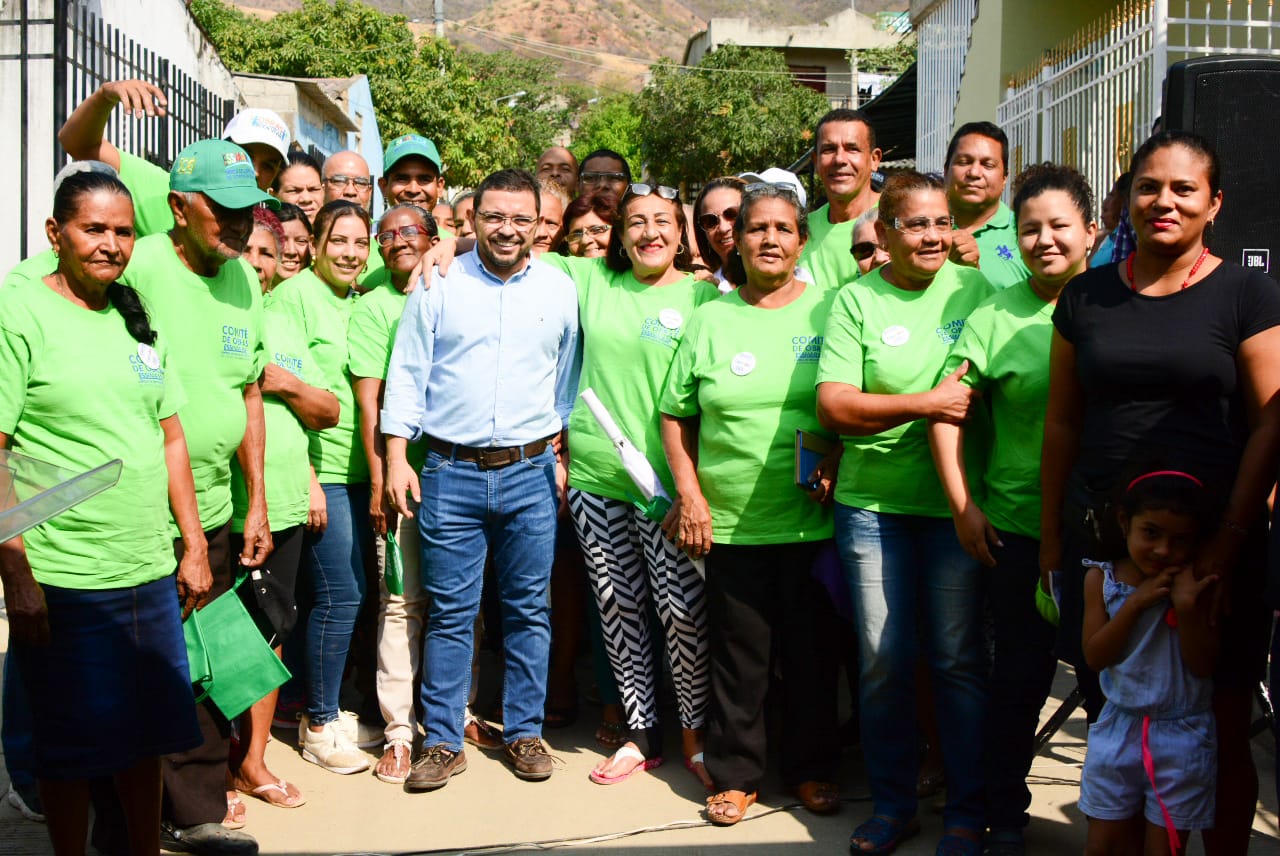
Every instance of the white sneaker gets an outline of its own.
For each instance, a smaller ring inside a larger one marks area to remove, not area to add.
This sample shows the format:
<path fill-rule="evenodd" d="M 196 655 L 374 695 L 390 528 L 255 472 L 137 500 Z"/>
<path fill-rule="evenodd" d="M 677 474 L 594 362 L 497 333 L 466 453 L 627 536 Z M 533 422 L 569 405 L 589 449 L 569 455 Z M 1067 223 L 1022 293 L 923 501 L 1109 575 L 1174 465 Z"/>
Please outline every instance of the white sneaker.
<path fill-rule="evenodd" d="M 347 737 L 361 749 L 381 748 L 385 741 L 384 729 L 371 726 L 360 720 L 357 714 L 351 711 L 340 710 L 338 722 Z"/>
<path fill-rule="evenodd" d="M 304 714 L 299 727 L 299 735 L 303 759 L 332 772 L 345 775 L 367 770 L 372 765 L 369 757 L 359 750 L 349 738 L 338 720 L 325 724 L 320 732 L 312 732 L 309 727 L 309 718 Z"/>

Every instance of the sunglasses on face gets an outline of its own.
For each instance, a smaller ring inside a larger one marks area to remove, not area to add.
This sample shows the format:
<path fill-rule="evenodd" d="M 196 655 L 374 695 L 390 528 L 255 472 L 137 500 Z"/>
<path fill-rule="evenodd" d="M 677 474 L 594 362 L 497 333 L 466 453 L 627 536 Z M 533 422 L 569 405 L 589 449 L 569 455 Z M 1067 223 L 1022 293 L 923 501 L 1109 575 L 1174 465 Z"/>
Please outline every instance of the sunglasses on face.
<path fill-rule="evenodd" d="M 880 247 L 878 243 L 871 241 L 855 242 L 851 247 L 850 252 L 857 261 L 862 261 L 871 258 Z"/>
<path fill-rule="evenodd" d="M 605 172 L 587 171 L 580 174 L 580 182 L 590 185 L 597 184 L 619 182 L 624 182 L 628 179 L 624 173 L 616 172 Z"/>
<path fill-rule="evenodd" d="M 709 212 L 704 213 L 699 216 L 698 221 L 703 230 L 709 232 L 716 228 L 722 220 L 726 223 L 731 224 L 735 222 L 739 212 L 739 208 L 731 207 L 723 210 L 719 215 Z"/>

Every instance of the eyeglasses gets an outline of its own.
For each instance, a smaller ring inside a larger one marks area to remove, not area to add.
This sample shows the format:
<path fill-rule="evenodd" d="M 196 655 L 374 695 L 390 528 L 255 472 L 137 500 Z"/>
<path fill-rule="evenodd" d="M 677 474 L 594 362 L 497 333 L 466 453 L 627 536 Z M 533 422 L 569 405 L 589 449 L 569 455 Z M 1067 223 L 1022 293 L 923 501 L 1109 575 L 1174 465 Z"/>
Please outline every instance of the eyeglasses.
<path fill-rule="evenodd" d="M 431 238 L 431 232 L 426 226 L 411 224 L 402 227 L 381 232 L 376 235 L 377 243 L 382 246 L 390 245 L 398 235 L 408 242 L 423 235 Z"/>
<path fill-rule="evenodd" d="M 698 221 L 703 230 L 709 232 L 717 227 L 722 220 L 726 223 L 731 224 L 735 222 L 739 212 L 739 208 L 731 207 L 723 210 L 719 215 L 709 212 L 704 213 L 699 216 Z"/>
<path fill-rule="evenodd" d="M 371 187 L 373 183 L 372 179 L 368 177 L 363 177 L 349 176 L 341 174 L 335 174 L 324 179 L 325 183 L 337 187 L 344 187 L 349 184 L 353 185 L 359 188 Z"/>
<path fill-rule="evenodd" d="M 493 212 L 475 212 L 475 219 L 488 228 L 499 228 L 509 223 L 517 231 L 524 232 L 534 227 L 538 222 L 538 218 L 523 215 L 515 216 L 507 216 Z"/>
<path fill-rule="evenodd" d="M 923 217 L 916 218 L 906 221 L 902 221 L 895 217 L 893 221 L 893 228 L 904 234 L 914 236 L 922 236 L 928 232 L 931 226 L 941 233 L 950 232 L 954 227 L 954 221 L 951 216 L 934 219 Z"/>
<path fill-rule="evenodd" d="M 588 237 L 598 237 L 611 231 L 611 225 L 605 225 L 597 224 L 580 229 L 576 229 L 568 233 L 566 237 L 569 242 L 579 242 Z"/>
<path fill-rule="evenodd" d="M 851 247 L 850 252 L 857 261 L 863 261 L 872 257 L 881 248 L 878 243 L 871 241 L 855 242 Z"/>
<path fill-rule="evenodd" d="M 628 177 L 625 173 L 617 172 L 605 172 L 587 171 L 580 174 L 580 181 L 585 184 L 621 183 L 626 182 Z"/>
<path fill-rule="evenodd" d="M 652 195 L 656 195 L 664 199 L 673 201 L 678 199 L 679 191 L 675 188 L 662 185 L 652 185 L 644 183 L 633 183 L 628 187 L 628 192 L 633 196 L 642 197 Z"/>

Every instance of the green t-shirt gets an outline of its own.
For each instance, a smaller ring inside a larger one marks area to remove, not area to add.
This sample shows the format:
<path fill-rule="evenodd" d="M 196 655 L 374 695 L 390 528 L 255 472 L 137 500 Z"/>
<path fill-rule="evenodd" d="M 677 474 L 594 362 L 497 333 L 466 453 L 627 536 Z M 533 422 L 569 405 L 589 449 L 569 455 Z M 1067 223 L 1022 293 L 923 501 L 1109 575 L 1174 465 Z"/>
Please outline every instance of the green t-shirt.
<path fill-rule="evenodd" d="M 973 310 L 939 377 L 947 375 L 967 359 L 971 363 L 963 381 L 981 390 L 991 415 L 993 433 L 990 453 L 982 481 L 985 514 L 996 528 L 1039 539 L 1040 493 L 1040 459 L 1049 382 L 1049 359 L 1054 305 L 1041 299 L 1026 280 L 992 296 Z"/>
<path fill-rule="evenodd" d="M 854 220 L 834 224 L 829 221 L 829 204 L 808 214 L 810 235 L 798 263 L 813 275 L 816 282 L 823 287 L 839 288 L 860 277 L 857 263 L 850 251 L 851 247 Z"/>
<path fill-rule="evenodd" d="M 873 394 L 923 393 L 936 385 L 940 369 L 973 308 L 992 294 L 992 288 L 980 271 L 948 262 L 944 264 L 929 287 L 921 291 L 903 290 L 887 283 L 879 269 L 862 278 L 857 289 L 842 289 L 836 300 L 826 330 L 817 382 L 841 382 Z M 928 443 L 926 420 L 914 420 L 875 435 L 843 438 L 844 447 L 836 493 L 837 503 L 878 512 L 949 518 L 949 508 L 936 473 Z"/>
<path fill-rule="evenodd" d="M 38 279 L 11 279 L 0 292 L 0 433 L 11 435 L 11 450 L 80 474 L 117 458 L 124 463 L 117 485 L 24 533 L 25 552 L 38 583 L 73 589 L 108 589 L 141 585 L 174 574 L 175 565 L 169 529 L 168 475 L 160 420 L 172 416 L 183 403 L 182 386 L 170 371 L 163 336 L 153 349 L 134 340 L 116 309 L 86 310 L 57 295 Z"/>
<path fill-rule="evenodd" d="M 801 296 L 783 308 L 763 309 L 746 304 L 736 290 L 695 310 L 671 367 L 660 411 L 679 417 L 701 416 L 698 438 L 698 473 L 700 485 L 711 511 L 715 542 L 748 545 L 814 541 L 833 537 L 831 509 L 815 502 L 794 482 L 796 429 L 831 436 L 817 422 L 815 380 L 824 344 L 822 333 L 838 289 L 807 285 Z"/>
<path fill-rule="evenodd" d="M 385 381 L 397 329 L 408 296 L 397 290 L 384 269 L 376 287 L 362 295 L 351 310 L 348 335 L 349 371 L 353 378 L 375 378 Z M 427 448 L 425 442 L 410 443 L 405 456 L 414 470 L 420 470 L 426 458 Z"/>
<path fill-rule="evenodd" d="M 303 336 L 315 366 L 319 385 L 335 394 L 341 407 L 337 426 L 320 431 L 308 431 L 311 462 L 321 484 L 357 484 L 370 481 L 367 460 L 359 437 L 356 405 L 348 371 L 348 323 L 356 297 L 354 290 L 349 291 L 347 297 L 340 297 L 311 270 L 305 270 L 278 285 L 273 291 L 268 311 L 285 313 L 293 318 Z"/>
<path fill-rule="evenodd" d="M 52 249 L 48 249 L 32 256 L 22 261 L 8 272 L 0 286 L 1 287 L 20 282 L 39 280 L 43 277 L 52 273 L 57 269 L 57 258 Z"/>
<path fill-rule="evenodd" d="M 375 240 L 371 240 L 370 252 L 367 260 L 365 270 L 357 277 L 357 284 L 362 292 L 375 288 L 380 284 L 388 279 L 384 263 Z"/>
<path fill-rule="evenodd" d="M 264 466 L 264 480 L 270 529 L 278 531 L 307 522 L 310 502 L 310 465 L 306 430 L 295 414 L 282 399 L 274 395 L 264 395 L 263 402 L 266 431 Z M 268 359 L 306 383 L 314 385 L 315 367 L 302 335 L 289 315 L 264 311 L 265 337 Z M 248 508 L 248 498 L 244 478 L 237 459 L 232 459 L 232 531 L 242 532 Z M 269 293 L 264 298 L 264 310 L 272 301 Z"/>
<path fill-rule="evenodd" d="M 1025 280 L 1030 274 L 1021 257 L 1017 237 L 1016 223 L 1012 210 L 1001 201 L 995 215 L 972 234 L 979 248 L 979 268 L 993 286 L 998 290 L 1009 287 Z"/>
<path fill-rule="evenodd" d="M 670 366 L 693 309 L 720 296 L 714 284 L 698 281 L 691 275 L 666 286 L 654 287 L 638 282 L 631 271 L 614 272 L 600 259 L 578 259 L 545 252 L 539 259 L 567 273 L 576 282 L 583 350 L 579 390 L 592 388 L 636 449 L 648 459 L 670 494 L 674 487 L 661 442 L 658 406 Z M 585 405 L 575 406 L 569 422 L 570 467 L 569 485 L 582 491 L 620 501 L 641 496 L 623 467 L 615 449 Z"/>
<path fill-rule="evenodd" d="M 140 292 L 154 328 L 169 343 L 171 367 L 187 393 L 187 402 L 178 410 L 188 446 L 202 526 L 207 532 L 227 522 L 231 518 L 230 462 L 243 440 L 247 422 L 242 389 L 258 380 L 266 361 L 262 300 L 257 275 L 245 260 L 226 261 L 214 277 L 206 278 L 193 273 L 179 258 L 168 235 L 158 234 L 139 239 L 122 280 Z M 170 530 L 178 538 L 176 523 Z"/>
<path fill-rule="evenodd" d="M 170 176 L 168 172 L 144 159 L 120 150 L 119 154 L 121 165 L 118 176 L 132 194 L 135 211 L 135 227 L 139 238 L 168 231 L 174 227 L 172 211 L 168 203 L 168 195 L 170 191 Z"/>

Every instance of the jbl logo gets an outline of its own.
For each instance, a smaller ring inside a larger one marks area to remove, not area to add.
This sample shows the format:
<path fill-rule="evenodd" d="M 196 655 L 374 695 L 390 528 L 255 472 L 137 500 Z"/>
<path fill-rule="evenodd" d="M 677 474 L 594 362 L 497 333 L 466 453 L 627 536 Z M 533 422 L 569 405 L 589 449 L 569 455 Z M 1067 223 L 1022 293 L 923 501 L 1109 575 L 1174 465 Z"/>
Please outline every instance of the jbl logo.
<path fill-rule="evenodd" d="M 1269 249 L 1242 249 L 1242 266 L 1250 270 L 1255 270 L 1266 273 L 1269 272 Z"/>

